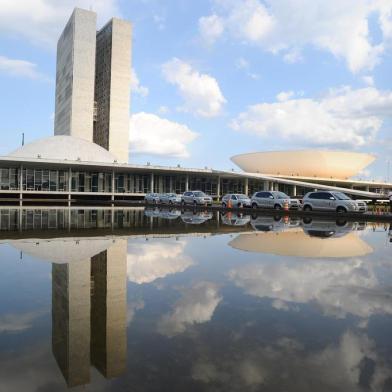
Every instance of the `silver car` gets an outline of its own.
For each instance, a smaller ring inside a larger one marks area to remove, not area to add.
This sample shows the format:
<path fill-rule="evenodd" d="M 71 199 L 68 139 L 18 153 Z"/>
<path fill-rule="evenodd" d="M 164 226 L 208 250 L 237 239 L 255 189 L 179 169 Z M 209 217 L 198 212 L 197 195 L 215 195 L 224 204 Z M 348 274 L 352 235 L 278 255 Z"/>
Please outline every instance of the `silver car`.
<path fill-rule="evenodd" d="M 155 204 L 159 203 L 160 199 L 160 195 L 157 193 L 147 193 L 144 198 L 145 202 L 148 204 Z"/>
<path fill-rule="evenodd" d="M 178 195 L 174 193 L 166 193 L 160 195 L 160 202 L 163 204 L 173 205 L 182 203 L 181 202 L 181 195 Z"/>
<path fill-rule="evenodd" d="M 303 210 L 306 211 L 318 210 L 321 211 L 334 211 L 338 213 L 355 212 L 367 212 L 367 206 L 365 202 L 352 200 L 349 196 L 341 192 L 331 191 L 316 191 L 314 192 L 310 192 L 305 195 L 303 199 Z"/>
<path fill-rule="evenodd" d="M 251 204 L 252 208 L 273 208 L 277 210 L 285 209 L 285 207 L 290 208 L 290 197 L 284 193 L 279 191 L 261 191 L 254 194 L 251 199 Z"/>
<path fill-rule="evenodd" d="M 205 194 L 204 192 L 200 191 L 185 191 L 181 198 L 181 204 L 184 205 L 190 204 L 195 205 L 212 205 L 212 197 Z"/>
<path fill-rule="evenodd" d="M 222 197 L 222 207 L 226 208 L 227 207 L 231 204 L 232 207 L 235 208 L 247 207 L 251 207 L 251 201 L 250 199 L 247 195 L 243 194 L 226 194 L 226 195 Z"/>

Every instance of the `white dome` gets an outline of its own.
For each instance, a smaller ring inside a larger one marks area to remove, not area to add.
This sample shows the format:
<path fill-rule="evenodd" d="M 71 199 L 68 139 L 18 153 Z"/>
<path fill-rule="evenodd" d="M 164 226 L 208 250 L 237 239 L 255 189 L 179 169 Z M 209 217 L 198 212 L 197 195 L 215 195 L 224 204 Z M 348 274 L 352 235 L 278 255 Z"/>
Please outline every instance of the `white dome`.
<path fill-rule="evenodd" d="M 54 136 L 34 141 L 23 146 L 9 154 L 10 157 L 23 158 L 39 158 L 51 160 L 64 160 L 89 162 L 112 163 L 117 159 L 113 154 L 96 144 L 83 139 L 70 136 Z"/>
<path fill-rule="evenodd" d="M 110 248 L 113 244 L 113 240 L 111 238 L 101 237 L 96 238 L 69 238 L 51 239 L 15 240 L 8 243 L 15 248 L 33 257 L 43 261 L 60 264 L 66 263 L 79 262 L 90 258 Z"/>

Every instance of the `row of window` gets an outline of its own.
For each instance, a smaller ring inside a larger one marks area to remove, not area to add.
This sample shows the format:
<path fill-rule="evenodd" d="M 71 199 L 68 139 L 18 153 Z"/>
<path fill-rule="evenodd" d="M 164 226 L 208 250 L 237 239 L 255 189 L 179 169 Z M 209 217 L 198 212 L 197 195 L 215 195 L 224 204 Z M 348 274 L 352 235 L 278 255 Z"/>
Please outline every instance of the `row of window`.
<path fill-rule="evenodd" d="M 26 210 L 10 209 L 0 209 L 0 230 L 11 231 L 20 230 L 30 230 L 65 229 L 70 228 L 74 229 L 99 228 L 111 228 L 113 225 L 115 228 L 132 227 L 143 227 L 146 221 L 146 217 L 143 210 L 138 210 L 115 211 L 107 210 L 88 210 L 46 209 L 30 209 Z"/>

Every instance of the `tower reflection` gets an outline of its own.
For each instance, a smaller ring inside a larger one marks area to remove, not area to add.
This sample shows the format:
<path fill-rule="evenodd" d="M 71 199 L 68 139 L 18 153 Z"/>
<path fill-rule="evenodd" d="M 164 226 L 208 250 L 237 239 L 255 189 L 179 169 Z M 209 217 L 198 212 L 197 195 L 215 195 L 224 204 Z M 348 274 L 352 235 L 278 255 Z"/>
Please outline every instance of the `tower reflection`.
<path fill-rule="evenodd" d="M 52 352 L 69 387 L 86 384 L 90 382 L 90 364 L 94 366 L 104 377 L 109 378 L 117 377 L 125 371 L 126 365 L 126 257 L 127 241 L 123 239 L 116 239 L 107 249 L 87 259 L 63 264 L 57 263 L 52 263 Z"/>

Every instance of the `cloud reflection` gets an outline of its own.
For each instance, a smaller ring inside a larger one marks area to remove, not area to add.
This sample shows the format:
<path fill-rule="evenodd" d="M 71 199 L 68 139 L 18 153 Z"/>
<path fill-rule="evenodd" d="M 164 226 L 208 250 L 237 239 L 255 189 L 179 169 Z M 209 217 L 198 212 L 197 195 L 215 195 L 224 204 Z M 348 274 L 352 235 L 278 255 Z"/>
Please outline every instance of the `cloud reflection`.
<path fill-rule="evenodd" d="M 195 284 L 189 288 L 183 290 L 181 299 L 175 303 L 172 312 L 163 316 L 159 322 L 158 326 L 158 330 L 160 333 L 170 337 L 185 331 L 187 326 L 207 322 L 211 319 L 215 310 L 222 298 L 218 292 L 218 286 L 213 283 L 204 281 Z"/>
<path fill-rule="evenodd" d="M 152 282 L 159 278 L 163 278 L 169 275 L 185 271 L 189 267 L 194 264 L 193 260 L 188 256 L 184 254 L 186 245 L 186 241 L 157 241 L 153 240 L 144 242 L 136 241 L 128 244 L 127 266 L 127 274 L 130 281 L 140 284 Z"/>

